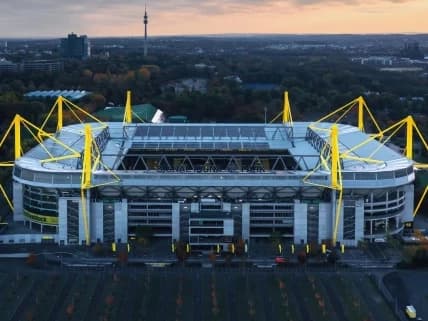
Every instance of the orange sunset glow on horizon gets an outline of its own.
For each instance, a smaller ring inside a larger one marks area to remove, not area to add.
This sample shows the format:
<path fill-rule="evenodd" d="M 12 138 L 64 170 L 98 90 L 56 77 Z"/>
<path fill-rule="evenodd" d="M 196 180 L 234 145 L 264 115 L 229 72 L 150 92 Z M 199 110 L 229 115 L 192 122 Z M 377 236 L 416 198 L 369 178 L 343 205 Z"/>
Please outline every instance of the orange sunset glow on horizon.
<path fill-rule="evenodd" d="M 210 0 L 206 1 L 186 0 L 171 1 L 167 0 L 160 2 L 148 1 L 147 6 L 149 17 L 149 32 L 150 36 L 239 33 L 255 33 L 312 34 L 325 33 L 329 34 L 346 33 L 428 33 L 428 20 L 426 16 L 428 9 L 428 0 L 294 0 L 280 1 L 268 0 L 264 1 L 246 0 L 242 1 L 224 0 Z M 102 2 L 77 0 L 72 3 L 64 0 L 40 0 L 33 6 L 30 1 L 26 7 L 17 8 L 12 1 L 3 1 L 0 5 L 0 35 L 9 37 L 60 36 L 72 31 L 93 37 L 102 36 L 142 36 L 144 31 L 142 21 L 144 10 L 144 2 L 132 0 L 128 1 L 108 0 Z"/>

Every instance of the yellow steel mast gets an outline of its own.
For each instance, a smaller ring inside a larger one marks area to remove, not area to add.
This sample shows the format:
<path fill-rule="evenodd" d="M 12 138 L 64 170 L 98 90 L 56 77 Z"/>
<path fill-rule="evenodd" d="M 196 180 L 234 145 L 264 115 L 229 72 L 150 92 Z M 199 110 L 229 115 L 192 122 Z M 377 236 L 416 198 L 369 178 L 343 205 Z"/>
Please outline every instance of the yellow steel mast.
<path fill-rule="evenodd" d="M 131 96 L 131 91 L 128 90 L 127 93 L 127 97 L 126 102 L 124 115 L 123 122 L 124 124 L 128 124 L 132 123 L 132 113 Z"/>
<path fill-rule="evenodd" d="M 340 114 L 334 122 L 337 123 L 349 113 L 353 109 L 357 106 L 358 118 L 357 125 L 360 130 L 364 132 L 366 127 L 364 126 L 365 120 L 364 115 L 366 111 L 370 118 L 370 119 L 378 132 L 382 131 L 375 118 L 366 103 L 363 97 L 359 95 L 359 97 L 333 111 L 312 124 L 311 125 L 312 129 L 316 128 L 315 124 L 328 120 L 334 116 Z"/>
<path fill-rule="evenodd" d="M 289 100 L 289 96 L 288 91 L 285 91 L 284 94 L 284 103 L 282 115 L 282 122 L 283 124 L 287 124 L 291 126 L 293 126 L 293 122 L 292 117 L 291 108 Z"/>
<path fill-rule="evenodd" d="M 343 190 L 341 169 L 341 165 L 339 145 L 339 141 L 338 137 L 339 135 L 338 131 L 338 127 L 335 123 L 331 128 L 330 136 L 331 158 L 331 172 L 330 170 L 331 178 L 331 183 L 332 193 L 336 196 L 336 191 L 339 191 L 339 196 L 336 203 L 336 197 L 332 198 L 335 203 L 332 209 L 335 209 L 333 233 L 332 238 L 333 244 L 335 244 L 337 239 L 338 228 L 340 220 L 342 203 Z"/>
<path fill-rule="evenodd" d="M 84 146 L 82 166 L 81 191 L 82 216 L 84 223 L 84 229 L 85 233 L 86 245 L 90 245 L 90 240 L 89 217 L 88 200 L 85 194 L 91 188 L 92 176 L 92 134 L 90 125 L 86 124 L 84 127 Z"/>
<path fill-rule="evenodd" d="M 57 100 L 58 115 L 57 120 L 57 127 L 56 131 L 58 132 L 62 129 L 63 125 L 63 97 L 61 96 L 59 96 Z"/>
<path fill-rule="evenodd" d="M 15 129 L 14 137 L 14 159 L 16 160 L 22 156 L 21 136 L 21 117 L 20 115 L 16 115 L 14 119 L 14 131 Z"/>
<path fill-rule="evenodd" d="M 424 191 L 419 201 L 418 202 L 417 206 L 415 208 L 413 213 L 413 217 L 415 217 L 417 215 L 420 208 L 423 203 L 424 200 L 428 192 L 428 186 L 426 186 Z"/>
<path fill-rule="evenodd" d="M 48 122 L 51 118 L 55 110 L 57 110 L 56 132 L 58 132 L 62 129 L 63 125 L 64 114 L 64 110 L 68 111 L 79 123 L 83 123 L 82 115 L 88 119 L 97 123 L 101 125 L 99 127 L 104 128 L 108 126 L 103 122 L 94 116 L 75 104 L 63 97 L 59 96 L 40 127 L 43 131 L 44 130 Z M 80 113 L 80 118 L 78 114 L 78 113 Z"/>
<path fill-rule="evenodd" d="M 270 121 L 270 123 L 272 123 L 279 119 L 282 115 L 282 122 L 284 125 L 288 125 L 291 127 L 293 126 L 293 122 L 291 110 L 291 104 L 290 104 L 288 91 L 285 91 L 284 93 L 284 97 L 283 110 Z"/>
<path fill-rule="evenodd" d="M 361 96 L 357 98 L 358 106 L 358 128 L 363 132 L 365 131 L 364 126 L 364 100 L 362 96 Z"/>

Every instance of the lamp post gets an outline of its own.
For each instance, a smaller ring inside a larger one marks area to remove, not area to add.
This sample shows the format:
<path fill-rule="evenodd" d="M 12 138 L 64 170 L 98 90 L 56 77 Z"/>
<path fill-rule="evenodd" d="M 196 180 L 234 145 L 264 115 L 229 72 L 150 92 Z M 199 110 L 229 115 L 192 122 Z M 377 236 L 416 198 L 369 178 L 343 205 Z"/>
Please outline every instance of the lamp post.
<path fill-rule="evenodd" d="M 264 109 L 264 122 L 266 125 L 267 121 L 267 106 L 265 106 Z"/>

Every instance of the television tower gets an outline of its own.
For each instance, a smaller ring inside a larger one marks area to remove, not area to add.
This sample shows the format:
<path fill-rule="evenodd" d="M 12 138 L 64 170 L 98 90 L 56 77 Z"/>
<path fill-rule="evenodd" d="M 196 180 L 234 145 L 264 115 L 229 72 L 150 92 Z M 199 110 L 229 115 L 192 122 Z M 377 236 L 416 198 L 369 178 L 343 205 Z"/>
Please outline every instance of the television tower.
<path fill-rule="evenodd" d="M 146 58 L 148 49 L 147 46 L 147 31 L 148 17 L 146 8 L 146 4 L 145 6 L 144 23 L 145 28 L 144 43 L 144 55 Z"/>

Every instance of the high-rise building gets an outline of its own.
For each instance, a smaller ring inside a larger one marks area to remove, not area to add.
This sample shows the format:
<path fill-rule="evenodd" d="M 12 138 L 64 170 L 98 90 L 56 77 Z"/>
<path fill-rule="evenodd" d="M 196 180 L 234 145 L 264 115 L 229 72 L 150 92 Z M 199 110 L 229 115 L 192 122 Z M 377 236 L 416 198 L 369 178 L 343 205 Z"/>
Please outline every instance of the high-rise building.
<path fill-rule="evenodd" d="M 78 36 L 74 33 L 70 33 L 67 38 L 61 38 L 61 50 L 62 56 L 66 58 L 85 59 L 90 57 L 90 43 L 86 35 Z"/>
<path fill-rule="evenodd" d="M 148 17 L 146 7 L 145 8 L 144 22 L 145 28 L 144 45 L 144 56 L 147 56 L 148 50 L 147 35 L 147 31 Z"/>

